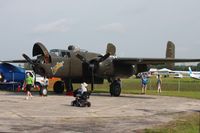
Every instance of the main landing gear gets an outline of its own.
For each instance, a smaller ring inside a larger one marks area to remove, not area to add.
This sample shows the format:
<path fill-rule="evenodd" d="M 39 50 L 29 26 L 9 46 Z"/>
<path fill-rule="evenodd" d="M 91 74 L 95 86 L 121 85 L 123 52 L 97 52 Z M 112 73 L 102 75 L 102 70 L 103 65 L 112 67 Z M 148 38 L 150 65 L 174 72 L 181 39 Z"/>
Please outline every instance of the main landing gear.
<path fill-rule="evenodd" d="M 121 90 L 121 83 L 120 79 L 115 79 L 117 80 L 112 81 L 110 85 L 110 95 L 113 96 L 120 96 Z"/>
<path fill-rule="evenodd" d="M 67 89 L 67 93 L 73 92 L 73 87 L 71 82 L 69 81 L 63 82 L 65 81 L 58 81 L 54 84 L 53 88 L 55 93 L 58 94 L 63 94 L 65 86 L 66 84 Z M 121 81 L 120 79 L 116 79 L 109 82 L 111 83 L 110 86 L 110 95 L 113 96 L 120 96 L 121 92 Z"/>
<path fill-rule="evenodd" d="M 53 89 L 56 94 L 62 94 L 64 91 L 64 82 L 62 81 L 56 81 L 54 84 Z"/>
<path fill-rule="evenodd" d="M 72 84 L 70 80 L 65 80 L 63 81 L 56 81 L 53 87 L 54 92 L 57 94 L 63 94 L 65 87 L 66 85 L 67 90 L 67 94 L 69 94 L 73 93 L 73 88 Z"/>

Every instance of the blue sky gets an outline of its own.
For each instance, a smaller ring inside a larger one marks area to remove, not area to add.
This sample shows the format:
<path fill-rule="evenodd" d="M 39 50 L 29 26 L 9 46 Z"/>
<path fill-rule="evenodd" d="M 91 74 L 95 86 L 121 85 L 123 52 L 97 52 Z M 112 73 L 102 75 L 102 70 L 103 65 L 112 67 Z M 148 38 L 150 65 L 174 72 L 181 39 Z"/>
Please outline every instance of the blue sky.
<path fill-rule="evenodd" d="M 87 50 L 105 54 L 106 44 L 110 42 L 116 45 L 117 49 L 117 55 L 121 57 L 164 57 L 166 44 L 169 39 L 176 44 L 176 58 L 200 58 L 200 7 L 199 9 L 200 1 L 198 0 L 169 0 L 165 1 L 157 0 L 96 0 L 97 1 L 91 0 L 0 0 L 0 42 L 1 50 L 0 54 L 1 60 L 16 59 L 22 58 L 22 53 L 25 53 L 32 57 L 32 47 L 35 42 L 41 42 L 49 49 L 56 48 L 67 49 L 68 45 L 75 45 Z"/>

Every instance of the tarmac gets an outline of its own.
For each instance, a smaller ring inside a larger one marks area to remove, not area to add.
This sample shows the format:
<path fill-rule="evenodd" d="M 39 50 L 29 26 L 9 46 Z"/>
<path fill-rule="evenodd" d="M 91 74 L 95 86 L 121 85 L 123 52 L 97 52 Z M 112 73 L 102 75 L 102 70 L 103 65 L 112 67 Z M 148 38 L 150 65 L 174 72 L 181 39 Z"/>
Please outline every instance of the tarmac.
<path fill-rule="evenodd" d="M 10 92 L 0 91 L 0 132 L 23 132 L 44 133 L 46 132 L 51 133 L 80 133 L 84 132 L 89 133 L 99 133 L 103 132 L 122 133 L 120 132 L 132 133 L 137 132 L 141 129 L 149 128 L 158 125 L 168 122 L 175 119 L 179 115 L 183 115 L 186 113 L 191 113 L 196 110 L 200 110 L 200 100 L 196 100 L 192 99 L 163 96 L 139 95 L 133 95 L 123 94 L 119 97 L 112 97 L 107 94 L 92 94 L 89 100 L 91 103 L 91 107 L 77 107 L 71 106 L 71 102 L 75 98 L 71 96 L 59 95 L 49 95 L 46 97 L 42 97 L 35 93 L 33 98 L 25 101 L 25 94 L 21 92 L 16 93 Z"/>

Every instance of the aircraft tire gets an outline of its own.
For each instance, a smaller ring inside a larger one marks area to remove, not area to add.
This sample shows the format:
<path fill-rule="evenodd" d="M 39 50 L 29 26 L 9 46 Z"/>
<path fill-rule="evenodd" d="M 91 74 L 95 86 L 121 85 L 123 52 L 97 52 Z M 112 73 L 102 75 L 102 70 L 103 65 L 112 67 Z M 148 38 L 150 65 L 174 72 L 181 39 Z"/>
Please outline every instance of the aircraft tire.
<path fill-rule="evenodd" d="M 47 88 L 43 87 L 41 87 L 39 93 L 41 96 L 47 96 L 48 92 Z"/>
<path fill-rule="evenodd" d="M 70 103 L 72 104 L 70 105 L 75 106 L 76 102 L 75 104 L 76 101 L 75 100 Z"/>
<path fill-rule="evenodd" d="M 110 92 L 111 96 L 120 96 L 121 92 L 121 87 L 120 82 L 113 82 L 110 86 Z"/>
<path fill-rule="evenodd" d="M 87 104 L 88 107 L 91 107 L 91 103 L 89 101 Z"/>
<path fill-rule="evenodd" d="M 57 94 L 62 94 L 64 91 L 64 82 L 62 81 L 59 81 L 55 82 L 55 83 L 53 87 L 54 92 Z"/>

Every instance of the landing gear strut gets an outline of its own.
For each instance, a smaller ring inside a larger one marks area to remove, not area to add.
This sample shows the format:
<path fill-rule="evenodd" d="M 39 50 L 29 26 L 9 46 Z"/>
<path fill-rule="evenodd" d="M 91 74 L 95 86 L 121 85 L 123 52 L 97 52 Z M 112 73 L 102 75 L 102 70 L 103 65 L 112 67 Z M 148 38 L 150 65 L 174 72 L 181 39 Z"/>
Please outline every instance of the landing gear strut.
<path fill-rule="evenodd" d="M 110 95 L 113 96 L 120 96 L 121 90 L 121 81 L 119 80 L 114 80 L 110 85 Z"/>
<path fill-rule="evenodd" d="M 68 80 L 64 80 L 64 81 L 66 88 L 66 95 L 71 96 L 73 95 L 73 87 L 72 83 L 70 79 L 66 79 Z"/>

